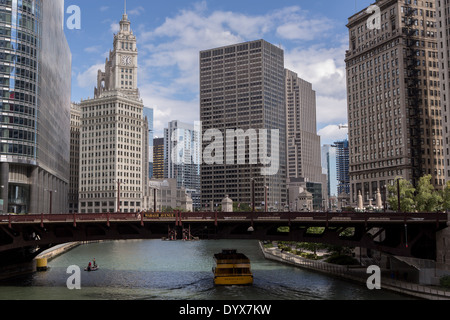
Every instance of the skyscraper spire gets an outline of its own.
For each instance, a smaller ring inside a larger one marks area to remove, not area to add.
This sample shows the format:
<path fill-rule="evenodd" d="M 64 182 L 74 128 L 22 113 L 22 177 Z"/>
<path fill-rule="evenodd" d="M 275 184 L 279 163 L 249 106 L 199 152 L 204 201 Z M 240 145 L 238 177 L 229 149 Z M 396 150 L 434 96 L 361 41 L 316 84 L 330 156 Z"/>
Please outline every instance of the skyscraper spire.
<path fill-rule="evenodd" d="M 123 18 L 122 20 L 126 21 L 128 20 L 127 13 L 127 0 L 124 0 L 124 11 Z"/>

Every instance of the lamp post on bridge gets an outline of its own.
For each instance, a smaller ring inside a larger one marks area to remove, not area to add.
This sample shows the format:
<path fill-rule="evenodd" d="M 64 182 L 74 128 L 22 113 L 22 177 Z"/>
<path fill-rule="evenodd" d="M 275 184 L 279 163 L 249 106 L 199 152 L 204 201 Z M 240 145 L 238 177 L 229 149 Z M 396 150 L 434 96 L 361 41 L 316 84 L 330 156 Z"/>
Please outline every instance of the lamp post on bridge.
<path fill-rule="evenodd" d="M 255 212 L 255 182 L 254 178 L 251 178 L 252 190 L 252 212 Z"/>
<path fill-rule="evenodd" d="M 57 193 L 57 190 L 44 189 L 44 190 L 49 192 L 50 197 L 49 202 L 49 214 L 53 214 L 52 210 L 53 198 L 53 193 Z"/>
<path fill-rule="evenodd" d="M 117 201 L 117 213 L 120 213 L 121 212 L 120 199 L 121 185 L 126 183 L 124 183 L 119 180 L 114 180 L 114 182 L 116 182 L 118 186 Z"/>
<path fill-rule="evenodd" d="M 267 186 L 265 186 L 265 212 L 268 212 L 268 207 L 267 198 L 267 194 L 269 187 Z"/>

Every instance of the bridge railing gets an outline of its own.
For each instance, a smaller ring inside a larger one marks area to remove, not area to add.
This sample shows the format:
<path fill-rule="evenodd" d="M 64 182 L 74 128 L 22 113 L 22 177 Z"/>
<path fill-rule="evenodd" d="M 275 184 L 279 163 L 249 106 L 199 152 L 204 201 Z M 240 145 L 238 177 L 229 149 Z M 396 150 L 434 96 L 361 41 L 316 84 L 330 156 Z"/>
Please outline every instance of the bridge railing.
<path fill-rule="evenodd" d="M 12 215 L 0 215 L 0 223 L 7 223 L 11 224 L 18 223 L 48 223 L 71 222 L 94 221 L 113 221 L 115 220 L 120 221 L 124 221 L 139 220 L 141 216 L 137 213 L 100 213 L 96 214 L 56 214 Z"/>
<path fill-rule="evenodd" d="M 97 221 L 133 221 L 137 220 L 146 221 L 162 220 L 177 221 L 196 221 L 200 220 L 231 221 L 241 220 L 254 221 L 262 220 L 267 221 L 300 221 L 304 220 L 322 222 L 333 222 L 337 221 L 350 222 L 363 222 L 370 223 L 370 221 L 383 221 L 395 223 L 403 222 L 407 223 L 422 222 L 433 222 L 440 223 L 447 222 L 448 218 L 446 213 L 355 213 L 300 212 L 238 212 L 234 213 L 218 212 L 192 212 L 188 213 L 178 212 L 161 213 L 144 212 L 140 213 L 101 213 L 79 214 L 52 214 L 24 215 L 0 215 L 0 223 L 43 223 Z"/>

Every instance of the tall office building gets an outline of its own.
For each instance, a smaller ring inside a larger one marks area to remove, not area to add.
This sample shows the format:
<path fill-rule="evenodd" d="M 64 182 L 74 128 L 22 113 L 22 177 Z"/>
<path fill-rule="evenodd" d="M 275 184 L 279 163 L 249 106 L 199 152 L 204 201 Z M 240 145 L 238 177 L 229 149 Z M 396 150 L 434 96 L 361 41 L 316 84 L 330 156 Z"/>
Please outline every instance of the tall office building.
<path fill-rule="evenodd" d="M 252 204 L 252 178 L 255 186 L 255 207 L 261 207 L 265 201 L 265 192 L 267 187 L 268 206 L 280 209 L 287 203 L 285 145 L 285 125 L 284 54 L 283 50 L 263 40 L 258 40 L 202 51 L 200 53 L 200 116 L 202 124 L 203 149 L 207 153 L 213 143 L 216 148 L 215 161 L 206 162 L 204 153 L 202 168 L 201 189 L 203 206 L 213 203 L 220 204 L 227 194 L 234 202 Z M 264 169 L 269 166 L 258 159 L 258 151 L 246 145 L 257 145 L 257 142 L 263 142 L 259 147 L 266 147 L 269 155 L 277 157 L 279 161 L 279 168 L 274 175 L 264 175 Z M 279 144 L 272 149 L 271 130 L 279 130 Z M 205 133 L 212 132 L 219 134 L 215 144 L 205 138 Z M 242 130 L 243 134 L 236 139 L 227 135 L 227 131 Z M 236 145 L 247 146 L 240 158 L 232 157 L 239 153 Z M 269 130 L 266 136 L 268 143 L 264 143 L 259 129 Z M 226 142 L 235 145 L 234 154 L 231 146 L 227 153 Z M 220 142 L 220 133 L 223 138 L 223 143 Z"/>
<path fill-rule="evenodd" d="M 286 69 L 285 74 L 286 117 L 287 165 L 287 173 L 288 183 L 296 181 L 300 179 L 310 183 L 314 183 L 315 188 L 319 189 L 318 184 L 320 184 L 321 192 L 313 192 L 315 207 L 317 208 L 323 205 L 323 201 L 327 202 L 328 196 L 328 189 L 327 176 L 322 173 L 321 158 L 321 138 L 317 134 L 316 99 L 316 93 L 312 88 L 312 84 L 298 77 L 296 73 Z M 312 193 L 314 190 L 307 190 Z"/>
<path fill-rule="evenodd" d="M 338 195 L 337 178 L 336 150 L 336 147 L 333 145 L 322 145 L 322 173 L 327 174 L 328 192 L 329 197 Z"/>
<path fill-rule="evenodd" d="M 441 108 L 439 111 L 442 115 L 443 124 L 442 141 L 444 150 L 445 164 L 445 175 L 446 181 L 450 181 L 450 105 L 449 101 L 450 95 L 450 21 L 450 3 L 447 1 L 436 1 L 436 9 L 438 13 L 436 16 L 437 21 L 439 49 L 440 77 L 440 88 Z"/>
<path fill-rule="evenodd" d="M 144 111 L 144 117 L 146 117 L 148 121 L 148 127 L 149 127 L 148 131 L 149 151 L 149 155 L 148 157 L 149 161 L 148 174 L 150 180 L 153 176 L 153 149 L 154 129 L 154 110 L 151 108 L 146 108 L 145 106 Z"/>
<path fill-rule="evenodd" d="M 375 200 L 377 190 L 394 181 L 396 177 L 403 177 L 416 185 L 420 177 L 430 174 L 434 186 L 438 189 L 444 185 L 444 156 L 442 142 L 442 120 L 440 111 L 438 54 L 435 1 L 415 1 L 381 0 L 375 3 L 380 9 L 378 13 L 369 14 L 364 10 L 350 17 L 348 23 L 350 47 L 346 55 L 348 102 L 350 162 L 351 199 L 354 204 L 360 191 L 366 202 L 371 198 Z"/>
<path fill-rule="evenodd" d="M 69 213 L 78 213 L 79 195 L 79 183 L 80 161 L 80 139 L 81 117 L 81 109 L 79 105 L 80 104 L 72 103 L 71 107 L 70 120 L 70 171 L 69 194 L 68 198 L 69 204 Z"/>
<path fill-rule="evenodd" d="M 60 0 L 46 1 L 36 0 L 26 1 L 0 1 L 0 123 L 0 212 L 22 214 L 53 213 L 66 213 L 68 209 L 70 138 L 71 53 L 63 31 L 64 1 Z"/>
<path fill-rule="evenodd" d="M 189 124 L 176 120 L 168 123 L 168 127 L 164 129 L 164 153 L 166 156 L 164 159 L 164 177 L 170 179 L 176 179 L 178 189 L 184 187 L 191 196 L 193 202 L 194 208 L 201 208 L 200 197 L 200 167 L 201 155 L 200 136 L 199 128 L 196 128 L 194 124 Z"/>
<path fill-rule="evenodd" d="M 349 145 L 348 140 L 344 140 L 335 142 L 336 152 L 336 167 L 337 173 L 336 175 L 338 183 L 337 189 L 338 191 L 337 195 L 346 194 L 350 194 L 350 190 L 351 190 L 350 186 L 349 165 Z M 382 188 L 381 187 L 380 192 Z"/>
<path fill-rule="evenodd" d="M 120 22 L 120 31 L 114 35 L 113 49 L 110 53 L 105 65 L 105 72 L 99 71 L 93 99 L 84 100 L 80 102 L 81 114 L 80 185 L 80 202 L 79 209 L 81 213 L 122 212 L 136 212 L 145 209 L 144 199 L 146 195 L 148 182 L 148 125 L 147 120 L 143 115 L 143 105 L 137 85 L 138 63 L 138 53 L 135 34 L 134 36 L 126 12 Z"/>
<path fill-rule="evenodd" d="M 164 138 L 155 138 L 153 142 L 153 179 L 163 179 L 165 178 L 164 173 L 165 154 L 163 153 L 165 152 L 164 145 L 165 145 Z"/>

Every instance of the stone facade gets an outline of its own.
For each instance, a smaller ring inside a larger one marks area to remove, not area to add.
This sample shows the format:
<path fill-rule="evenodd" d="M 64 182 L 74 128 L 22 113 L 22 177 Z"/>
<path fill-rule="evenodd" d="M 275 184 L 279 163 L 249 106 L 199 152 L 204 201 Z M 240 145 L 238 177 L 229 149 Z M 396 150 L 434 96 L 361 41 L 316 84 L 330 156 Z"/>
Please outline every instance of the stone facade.
<path fill-rule="evenodd" d="M 367 26 L 369 19 L 373 17 L 364 10 L 350 17 L 348 25 L 350 47 L 346 54 L 349 133 L 351 204 L 355 205 L 358 193 L 362 193 L 365 206 L 375 197 L 376 191 L 393 182 L 398 176 L 410 181 L 415 185 L 421 177 L 429 174 L 436 189 L 442 189 L 445 183 L 441 109 L 439 93 L 440 86 L 435 1 L 417 1 L 381 0 L 374 3 L 380 8 L 379 25 L 372 29 Z"/>
<path fill-rule="evenodd" d="M 80 199 L 79 209 L 80 213 L 125 212 L 138 212 L 146 209 L 144 201 L 147 194 L 148 172 L 148 122 L 143 115 L 143 102 L 140 98 L 137 86 L 138 51 L 135 37 L 126 13 L 120 22 L 120 32 L 114 36 L 114 46 L 105 64 L 105 72 L 98 71 L 98 84 L 94 94 L 94 98 L 81 101 L 80 106 L 82 115 L 81 122 L 80 163 Z"/>

